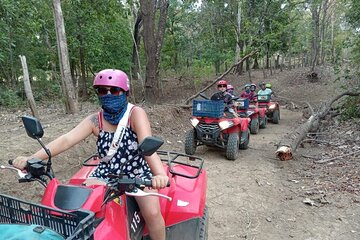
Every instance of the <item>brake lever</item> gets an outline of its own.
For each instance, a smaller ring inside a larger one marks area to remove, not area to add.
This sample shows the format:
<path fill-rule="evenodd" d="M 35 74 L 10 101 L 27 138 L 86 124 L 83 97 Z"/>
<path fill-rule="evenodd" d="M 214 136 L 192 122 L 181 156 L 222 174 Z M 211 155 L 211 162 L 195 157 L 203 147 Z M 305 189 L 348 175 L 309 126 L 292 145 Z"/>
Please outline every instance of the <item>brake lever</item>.
<path fill-rule="evenodd" d="M 7 169 L 17 171 L 18 174 L 20 178 L 25 178 L 25 177 L 27 174 L 21 171 L 21 170 L 14 167 L 1 165 L 0 168 L 5 169 Z"/>
<path fill-rule="evenodd" d="M 150 192 L 150 193 L 142 191 L 142 190 L 138 188 L 134 188 L 132 192 L 125 192 L 125 194 L 129 196 L 140 197 L 151 196 L 155 196 L 165 198 L 169 201 L 172 201 L 172 198 L 163 194 L 156 193 Z"/>

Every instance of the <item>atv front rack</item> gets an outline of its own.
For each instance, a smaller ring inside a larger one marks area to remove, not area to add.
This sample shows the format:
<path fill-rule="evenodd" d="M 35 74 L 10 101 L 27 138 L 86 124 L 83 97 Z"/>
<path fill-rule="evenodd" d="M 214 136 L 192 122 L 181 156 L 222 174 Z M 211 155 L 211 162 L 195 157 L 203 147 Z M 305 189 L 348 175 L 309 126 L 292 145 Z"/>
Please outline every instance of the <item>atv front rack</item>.
<path fill-rule="evenodd" d="M 94 230 L 94 213 L 84 210 L 69 212 L 64 211 L 33 203 L 31 203 L 9 196 L 0 194 L 0 223 L 13 224 L 23 224 L 36 225 L 48 228 L 63 236 L 66 240 L 81 239 L 93 239 L 92 237 Z"/>
<path fill-rule="evenodd" d="M 157 153 L 160 157 L 162 161 L 167 162 L 169 168 L 169 172 L 174 175 L 182 176 L 183 177 L 193 179 L 197 178 L 200 174 L 201 173 L 204 161 L 202 158 L 191 155 L 181 153 L 177 152 L 169 151 L 158 150 Z M 180 165 L 190 167 L 191 171 L 180 171 L 176 169 L 178 165 Z"/>

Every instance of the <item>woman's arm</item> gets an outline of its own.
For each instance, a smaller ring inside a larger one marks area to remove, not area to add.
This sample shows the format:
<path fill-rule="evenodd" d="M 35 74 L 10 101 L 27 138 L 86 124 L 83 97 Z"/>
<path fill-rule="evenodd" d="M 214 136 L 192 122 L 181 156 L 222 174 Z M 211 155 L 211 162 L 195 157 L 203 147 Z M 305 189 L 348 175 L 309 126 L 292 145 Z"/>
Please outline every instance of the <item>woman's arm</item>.
<path fill-rule="evenodd" d="M 152 136 L 150 124 L 146 112 L 142 108 L 138 107 L 134 107 L 131 114 L 130 120 L 131 126 L 137 136 L 139 143 L 144 140 L 148 136 Z M 145 160 L 146 160 L 154 176 L 153 181 L 153 188 L 157 188 L 155 189 L 166 187 L 168 180 L 168 178 L 163 167 L 161 160 L 157 153 L 155 153 L 150 156 L 145 156 Z"/>
<path fill-rule="evenodd" d="M 95 120 L 96 114 L 92 114 L 86 118 L 81 122 L 73 129 L 67 133 L 57 138 L 45 146 L 50 150 L 51 156 L 55 156 L 65 151 L 75 145 L 79 142 L 84 139 L 96 130 L 96 124 Z M 29 157 L 19 157 L 14 160 L 13 163 L 14 166 L 20 169 L 24 169 L 26 166 L 26 160 L 33 158 L 38 158 L 44 160 L 48 158 L 48 156 L 43 148 L 36 152 L 36 153 Z"/>

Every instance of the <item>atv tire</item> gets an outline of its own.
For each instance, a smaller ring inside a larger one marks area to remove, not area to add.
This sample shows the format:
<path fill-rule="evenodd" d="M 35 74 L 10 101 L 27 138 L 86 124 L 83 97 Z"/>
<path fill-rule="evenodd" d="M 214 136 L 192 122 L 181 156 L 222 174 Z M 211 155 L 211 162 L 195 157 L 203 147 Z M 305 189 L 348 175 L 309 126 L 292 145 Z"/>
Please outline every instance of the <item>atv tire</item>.
<path fill-rule="evenodd" d="M 207 240 L 208 238 L 208 223 L 209 217 L 208 212 L 208 208 L 205 204 L 204 212 L 202 218 L 200 220 L 199 238 L 199 240 Z"/>
<path fill-rule="evenodd" d="M 252 119 L 250 123 L 250 133 L 253 134 L 257 134 L 259 131 L 259 120 L 257 117 L 256 119 Z"/>
<path fill-rule="evenodd" d="M 242 143 L 239 144 L 239 149 L 248 149 L 249 142 L 250 138 L 250 133 L 248 129 L 247 131 L 243 132 L 241 132 L 241 136 L 242 138 L 246 137 L 246 140 Z"/>
<path fill-rule="evenodd" d="M 267 124 L 267 117 L 265 116 L 266 117 L 261 117 L 259 118 L 260 120 L 259 128 L 262 129 L 266 128 Z"/>
<path fill-rule="evenodd" d="M 280 111 L 279 110 L 275 110 L 273 113 L 272 117 L 272 121 L 274 124 L 278 124 L 279 123 L 280 115 Z"/>
<path fill-rule="evenodd" d="M 230 134 L 229 135 L 226 150 L 226 155 L 227 159 L 231 160 L 235 160 L 237 158 L 239 150 L 239 145 L 240 141 L 239 136 L 237 133 L 232 133 Z"/>
<path fill-rule="evenodd" d="M 186 134 L 185 141 L 185 153 L 189 155 L 194 155 L 196 150 L 197 144 L 196 134 L 194 129 L 190 129 Z"/>

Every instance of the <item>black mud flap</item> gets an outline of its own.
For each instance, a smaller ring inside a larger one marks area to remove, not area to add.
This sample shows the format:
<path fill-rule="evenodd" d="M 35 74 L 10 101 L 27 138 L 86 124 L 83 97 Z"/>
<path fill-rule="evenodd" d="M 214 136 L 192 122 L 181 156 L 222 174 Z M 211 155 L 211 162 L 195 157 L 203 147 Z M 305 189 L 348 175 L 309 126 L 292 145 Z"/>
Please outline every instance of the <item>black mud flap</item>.
<path fill-rule="evenodd" d="M 196 219 L 191 219 L 171 226 L 167 226 L 166 229 L 166 240 L 199 240 L 200 232 L 200 218 L 194 218 Z M 142 239 L 145 240 L 151 240 L 150 236 L 146 236 Z"/>
<path fill-rule="evenodd" d="M 142 238 L 144 227 L 145 222 L 140 212 L 140 210 L 136 201 L 134 197 L 130 197 L 128 196 L 126 197 L 127 207 L 127 215 L 129 227 L 129 231 L 130 239 L 133 240 L 141 240 Z"/>

